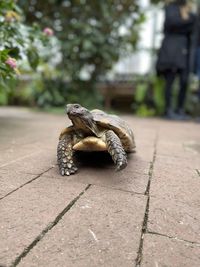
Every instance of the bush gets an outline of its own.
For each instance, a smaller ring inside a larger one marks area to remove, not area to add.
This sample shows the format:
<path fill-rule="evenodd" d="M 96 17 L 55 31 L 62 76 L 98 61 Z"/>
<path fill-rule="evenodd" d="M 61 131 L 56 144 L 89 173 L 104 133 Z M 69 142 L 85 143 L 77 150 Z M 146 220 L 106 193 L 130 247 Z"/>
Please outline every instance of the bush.
<path fill-rule="evenodd" d="M 49 41 L 49 36 L 53 33 L 46 29 L 42 32 L 38 25 L 28 26 L 23 23 L 23 12 L 19 7 L 14 0 L 4 0 L 0 2 L 0 26 L 1 30 L 0 37 L 0 90 L 1 90 L 0 94 L 1 96 L 0 103 L 6 102 L 4 98 L 6 93 L 9 89 L 10 84 L 10 80 L 14 79 L 16 75 L 20 74 L 18 67 L 19 67 L 19 61 L 26 58 L 33 70 L 36 70 L 38 64 L 40 59 L 39 54 L 39 49 L 42 44 L 47 45 Z M 7 91 L 1 92 L 6 89 Z"/>
<path fill-rule="evenodd" d="M 63 77 L 54 77 L 56 78 L 43 77 L 42 79 L 38 79 L 34 80 L 29 84 L 23 90 L 29 105 L 38 106 L 42 108 L 57 107 L 63 106 L 67 103 L 79 103 L 89 108 L 102 107 L 103 100 L 101 95 L 94 89 L 89 87 L 87 82 L 83 82 L 76 87 L 70 83 L 66 81 Z"/>
<path fill-rule="evenodd" d="M 164 111 L 164 97 L 163 86 L 164 88 L 163 80 L 155 76 L 151 76 L 146 79 L 139 80 L 137 83 L 136 92 L 134 98 L 134 102 L 132 106 L 133 109 L 136 114 L 140 116 L 147 116 L 162 115 Z"/>

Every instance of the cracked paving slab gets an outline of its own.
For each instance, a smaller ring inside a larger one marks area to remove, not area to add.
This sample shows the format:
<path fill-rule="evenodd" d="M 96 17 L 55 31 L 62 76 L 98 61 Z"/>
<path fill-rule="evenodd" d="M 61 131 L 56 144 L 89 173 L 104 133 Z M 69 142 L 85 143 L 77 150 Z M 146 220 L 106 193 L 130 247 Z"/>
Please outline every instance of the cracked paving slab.
<path fill-rule="evenodd" d="M 36 151 L 29 155 L 26 155 L 23 157 L 7 163 L 1 166 L 2 169 L 7 170 L 16 170 L 19 172 L 29 174 L 33 174 L 38 175 L 47 170 L 53 167 L 57 164 L 56 159 L 55 150 L 52 149 L 50 150 L 47 149 L 43 151 Z"/>
<path fill-rule="evenodd" d="M 30 181 L 36 177 L 35 175 L 21 173 L 16 171 L 10 170 L 6 170 L 0 169 L 0 199 L 4 197 L 6 195 L 15 190 L 24 184 Z"/>
<path fill-rule="evenodd" d="M 157 259 L 161 254 L 161 263 L 169 262 L 168 266 L 176 266 L 175 255 L 177 255 L 178 266 L 195 266 L 195 261 L 199 263 L 197 246 L 191 247 L 191 242 L 199 240 L 199 205 L 198 187 L 200 173 L 198 151 L 194 145 L 199 144 L 199 124 L 183 122 L 174 122 L 155 119 L 141 119 L 131 116 L 123 116 L 130 124 L 133 129 L 136 139 L 137 151 L 130 160 L 128 166 L 123 172 L 115 173 L 113 166 L 101 167 L 95 166 L 90 162 L 80 167 L 80 171 L 76 176 L 62 177 L 57 173 L 56 158 L 56 146 L 60 130 L 70 121 L 64 116 L 56 116 L 43 113 L 35 113 L 20 109 L 0 108 L 0 152 L 0 170 L 3 175 L 1 181 L 3 195 L 16 187 L 17 190 L 0 201 L 0 234 L 1 238 L 0 247 L 0 266 L 10 266 L 15 261 L 15 267 L 21 258 L 20 266 L 65 266 L 68 259 L 70 266 L 90 266 L 90 261 L 96 266 L 133 266 L 142 240 L 141 233 L 145 213 L 147 210 L 144 235 L 144 243 L 141 247 L 141 254 L 145 260 L 142 264 L 158 264 Z M 158 132 L 158 141 L 157 156 L 153 172 L 152 181 L 148 184 L 149 166 L 153 159 L 154 142 Z M 148 230 L 162 235 L 171 236 L 189 241 L 177 244 L 177 240 L 161 236 L 152 238 Z M 17 187 L 49 168 L 53 168 L 36 180 L 19 189 Z M 65 209 L 86 189 L 88 183 L 93 185 L 80 198 L 71 209 L 64 213 Z M 53 228 L 50 227 L 62 212 L 63 216 Z M 150 203 L 146 207 L 148 196 L 150 196 Z M 155 265 L 143 265 L 151 267 Z M 166 249 L 172 247 L 170 251 Z"/>
<path fill-rule="evenodd" d="M 163 157 L 161 161 L 157 155 L 157 157 L 153 172 L 150 194 L 150 198 L 148 228 L 149 232 L 156 232 L 170 236 L 176 237 L 193 242 L 200 242 L 200 201 L 199 196 L 200 180 L 195 168 L 192 169 L 192 162 L 189 169 L 186 165 L 180 166 L 181 162 L 177 163 L 167 157 Z"/>
<path fill-rule="evenodd" d="M 95 186 L 91 186 L 90 188 L 61 219 L 55 227 L 45 235 L 43 239 L 30 251 L 26 257 L 22 259 L 18 266 L 22 267 L 45 266 L 51 267 L 60 266 L 80 267 L 97 266 L 121 266 L 132 267 L 138 251 L 140 239 L 142 223 L 146 204 L 146 197 L 120 191 Z"/>
<path fill-rule="evenodd" d="M 128 166 L 123 170 L 119 172 L 116 172 L 113 162 L 109 159 L 109 164 L 104 163 L 102 157 L 94 159 L 94 155 L 84 155 L 85 159 L 79 160 L 79 167 L 78 172 L 74 175 L 67 177 L 62 177 L 59 173 L 58 166 L 56 166 L 44 174 L 44 175 L 54 179 L 61 179 L 90 184 L 102 186 L 116 189 L 144 194 L 146 189 L 149 177 L 148 175 L 150 164 L 150 162 L 147 162 L 138 157 L 136 154 L 131 155 L 129 159 Z"/>
<path fill-rule="evenodd" d="M 158 267 L 162 266 L 173 267 L 199 267 L 200 263 L 200 245 L 197 245 L 178 240 L 175 239 L 152 234 L 145 234 L 144 239 L 143 254 L 142 261 L 140 267 L 151 267 L 153 266 Z"/>
<path fill-rule="evenodd" d="M 193 204 L 181 201 L 182 200 L 157 197 L 151 197 L 150 200 L 148 226 L 147 224 L 148 231 L 152 232 L 156 232 L 170 236 L 172 236 L 192 242 L 200 242 L 200 223 L 199 225 L 200 217 L 200 208 L 199 201 Z"/>
<path fill-rule="evenodd" d="M 14 261 L 22 252 L 41 232 L 47 225 L 51 223 L 60 212 L 78 195 L 85 189 L 86 185 L 74 183 L 73 184 L 65 181 L 49 179 L 41 176 L 40 178 L 26 185 L 0 201 L 0 234 L 1 238 L 0 247 L 0 265 L 10 266 Z"/>

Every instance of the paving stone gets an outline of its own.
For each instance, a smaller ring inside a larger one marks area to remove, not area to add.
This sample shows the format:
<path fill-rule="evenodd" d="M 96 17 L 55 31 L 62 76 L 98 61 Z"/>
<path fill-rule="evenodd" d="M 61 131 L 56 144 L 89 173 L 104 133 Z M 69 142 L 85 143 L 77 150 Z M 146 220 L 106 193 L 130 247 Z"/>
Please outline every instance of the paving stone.
<path fill-rule="evenodd" d="M 25 158 L 38 153 L 38 152 L 42 152 L 42 151 L 38 145 L 34 144 L 29 144 L 27 145 L 15 146 L 2 150 L 0 156 L 0 168 L 2 168 L 10 164 L 11 163 L 18 161 L 21 159 Z"/>
<path fill-rule="evenodd" d="M 112 160 L 109 159 L 107 155 L 101 154 L 88 155 L 83 153 L 82 157 L 84 157 L 81 162 L 77 173 L 68 177 L 62 177 L 59 173 L 58 166 L 48 171 L 44 175 L 49 177 L 61 179 L 65 179 L 77 182 L 90 184 L 97 185 L 118 189 L 140 193 L 144 194 L 146 190 L 149 179 L 149 175 L 148 174 L 150 166 L 149 162 L 144 161 L 135 154 L 129 157 L 128 166 L 124 170 L 120 171 L 116 171 L 114 166 Z M 96 159 L 94 158 L 96 155 Z"/>
<path fill-rule="evenodd" d="M 1 238 L 0 247 L 0 265 L 6 266 L 9 265 L 25 250 L 42 231 L 48 225 L 53 222 L 56 217 L 78 194 L 83 191 L 86 186 L 82 184 L 69 183 L 66 181 L 49 179 L 46 177 L 40 177 L 40 178 L 13 193 L 0 201 L 0 234 Z"/>
<path fill-rule="evenodd" d="M 54 167 L 56 163 L 56 153 L 54 149 L 50 150 L 46 149 L 43 151 L 34 151 L 30 154 L 23 156 L 23 157 L 5 164 L 1 165 L 1 168 L 4 169 L 10 170 L 10 169 L 19 171 L 20 172 L 34 174 L 40 174 L 49 169 L 50 168 Z"/>
<path fill-rule="evenodd" d="M 190 244 L 192 243 L 185 242 L 170 238 L 156 235 L 145 234 L 144 238 L 143 251 L 143 255 L 142 260 L 141 267 L 154 267 L 152 266 L 158 267 L 162 266 L 171 267 L 200 267 L 200 245 Z"/>
<path fill-rule="evenodd" d="M 190 169 L 188 166 L 182 165 L 183 161 L 178 162 L 173 159 L 174 158 L 164 157 L 160 161 L 158 156 L 154 165 L 153 175 L 150 190 L 150 200 L 149 213 L 148 230 L 176 237 L 195 242 L 200 242 L 200 227 L 199 223 L 200 217 L 200 207 L 199 192 L 196 188 L 200 188 L 200 180 L 197 171 L 194 169 Z"/>
<path fill-rule="evenodd" d="M 199 193 L 197 190 L 198 186 L 200 189 L 200 181 L 198 173 L 194 167 L 193 169 L 185 165 L 181 165 L 181 162 L 177 163 L 177 161 L 169 163 L 166 159 L 166 163 L 160 162 L 157 158 L 154 165 L 152 181 L 151 182 L 151 188 L 150 192 L 151 196 L 160 196 L 166 198 L 172 198 L 175 200 L 179 200 L 183 202 L 187 202 L 191 204 L 195 203 L 199 198 Z"/>
<path fill-rule="evenodd" d="M 162 138 L 162 140 L 173 140 L 188 139 L 188 135 L 190 137 L 196 137 L 200 136 L 198 134 L 199 125 L 198 123 L 190 122 L 185 122 L 171 121 L 167 122 L 167 121 L 160 120 L 159 123 L 159 133 L 161 134 Z M 173 127 L 173 131 L 172 129 Z"/>
<path fill-rule="evenodd" d="M 154 142 L 150 144 L 151 143 L 147 144 L 143 142 L 137 142 L 136 153 L 137 157 L 145 161 L 151 162 L 153 161 L 154 151 L 155 150 L 154 147 Z"/>
<path fill-rule="evenodd" d="M 158 143 L 157 150 L 157 154 L 160 155 L 164 155 L 178 157 L 182 157 L 184 154 L 184 157 L 190 157 L 191 155 L 191 153 L 185 153 L 185 152 L 184 148 L 183 143 L 168 142 L 161 142 L 163 143 Z"/>
<path fill-rule="evenodd" d="M 56 116 L 43 113 L 32 112 L 28 112 L 24 111 L 19 116 L 20 110 L 16 109 L 15 108 L 15 112 L 10 112 L 10 108 L 5 108 L 5 113 L 1 107 L 0 114 L 0 123 L 1 127 L 0 136 L 1 140 L 0 145 L 0 150 L 8 149 L 12 149 L 19 148 L 24 145 L 28 145 L 31 143 L 41 142 L 41 144 L 45 143 L 49 141 L 50 145 L 53 140 L 57 140 L 60 130 L 66 123 L 66 119 L 61 116 Z"/>
<path fill-rule="evenodd" d="M 158 155 L 165 155 L 174 157 L 178 157 L 184 159 L 189 159 L 198 157 L 199 153 L 200 139 L 198 138 L 190 139 L 188 135 L 188 138 L 183 140 L 179 140 L 173 141 L 169 138 L 168 140 L 164 141 L 162 140 L 158 141 L 157 152 Z"/>
<path fill-rule="evenodd" d="M 199 218 L 200 210 L 199 193 L 197 189 L 200 185 L 200 181 L 196 169 L 200 163 L 199 157 L 197 151 L 186 149 L 186 144 L 188 144 L 192 141 L 198 143 L 199 137 L 196 133 L 189 128 L 190 124 L 183 124 L 179 129 L 178 124 L 174 124 L 175 129 L 172 131 L 165 126 L 160 131 L 160 136 L 157 147 L 157 154 L 154 166 L 153 175 L 151 183 L 150 192 L 151 197 L 150 202 L 149 211 L 148 230 L 154 232 L 176 237 L 190 241 L 199 242 L 200 238 L 200 233 Z"/>
<path fill-rule="evenodd" d="M 106 187 L 116 189 L 133 192 L 143 194 L 145 191 L 147 186 L 148 180 L 149 179 L 147 174 L 143 174 L 134 172 L 129 173 L 121 172 L 117 172 L 113 169 L 90 169 L 84 168 L 79 170 L 79 172 L 74 175 L 68 176 L 70 177 L 64 176 L 64 177 L 59 174 L 58 169 L 59 168 L 55 167 L 43 175 L 55 179 L 59 179 L 78 182 L 79 183 L 84 183 Z"/>
<path fill-rule="evenodd" d="M 175 198 L 175 199 L 167 197 L 151 197 L 150 199 L 148 225 L 148 231 L 155 232 L 169 236 L 175 237 L 193 242 L 200 242 L 200 223 L 199 225 L 200 217 L 200 200 L 196 198 L 192 200 L 188 201 L 184 201 L 184 199 Z"/>
<path fill-rule="evenodd" d="M 49 137 L 48 140 L 44 141 L 31 143 L 22 145 L 14 145 L 9 148 L 1 150 L 0 157 L 0 168 L 2 168 L 12 163 L 14 163 L 18 161 L 20 161 L 20 159 L 24 159 L 37 154 L 40 152 L 43 152 L 50 155 L 51 151 L 54 156 L 56 154 L 57 140 L 51 140 Z"/>
<path fill-rule="evenodd" d="M 27 174 L 20 173 L 12 170 L 6 170 L 0 169 L 0 198 L 4 197 L 6 195 L 14 190 L 15 190 L 24 184 L 30 181 L 36 177 L 35 175 Z"/>
<path fill-rule="evenodd" d="M 172 155 L 171 156 L 167 155 L 161 155 L 157 154 L 156 157 L 155 167 L 159 165 L 161 168 L 169 169 L 173 169 L 175 171 L 180 168 L 180 172 L 183 168 L 183 171 L 187 169 L 196 170 L 200 165 L 200 158 L 199 154 L 198 157 L 196 154 L 193 156 L 190 155 L 190 157 L 186 158 L 180 156 L 176 156 Z"/>
<path fill-rule="evenodd" d="M 130 156 L 127 168 L 120 172 L 115 172 L 113 162 L 107 158 L 81 160 L 78 174 L 70 177 L 63 177 L 59 175 L 56 163 L 56 148 L 60 131 L 70 123 L 66 116 L 59 116 L 13 108 L 0 108 L 0 151 L 1 195 L 7 193 L 52 167 L 49 171 L 33 182 L 14 192 L 0 201 L 0 265 L 10 265 L 49 223 L 51 223 L 64 207 L 85 188 L 88 183 L 93 185 L 89 189 L 66 214 L 25 257 L 20 265 L 25 266 L 92 266 L 128 266 L 133 266 L 137 256 L 142 222 L 145 214 L 146 196 L 143 196 L 147 186 L 150 163 L 153 159 L 154 147 L 156 141 L 156 155 L 150 189 L 150 199 L 148 227 L 150 231 L 181 239 L 200 243 L 200 228 L 199 224 L 200 204 L 199 200 L 200 162 L 199 152 L 200 144 L 200 127 L 199 123 L 178 122 L 156 119 L 146 119 L 137 118 L 131 115 L 122 116 L 130 125 L 133 129 L 136 142 L 136 153 Z M 145 234 L 143 259 L 142 264 L 151 264 L 143 266 L 199 266 L 197 245 L 191 248 L 189 242 L 181 242 L 174 239 Z"/>
<path fill-rule="evenodd" d="M 45 236 L 30 252 L 21 262 L 18 266 L 30 266 L 28 267 L 39 266 L 41 267 L 46 266 L 50 267 L 59 266 L 81 267 L 96 266 L 122 266 L 131 267 L 136 259 L 140 241 L 142 223 L 146 204 L 146 197 L 109 189 L 92 186 L 76 203 L 64 216 L 55 227 L 50 230 Z"/>

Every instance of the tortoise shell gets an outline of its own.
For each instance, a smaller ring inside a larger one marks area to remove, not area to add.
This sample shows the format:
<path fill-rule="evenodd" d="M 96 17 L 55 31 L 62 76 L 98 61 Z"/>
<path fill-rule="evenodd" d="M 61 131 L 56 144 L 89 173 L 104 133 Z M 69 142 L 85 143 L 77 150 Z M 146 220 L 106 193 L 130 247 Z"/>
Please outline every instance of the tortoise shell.
<path fill-rule="evenodd" d="M 95 109 L 90 112 L 93 116 L 93 122 L 94 120 L 97 126 L 97 130 L 100 133 L 105 130 L 112 130 L 117 134 L 120 139 L 125 151 L 127 152 L 131 152 L 134 150 L 135 146 L 134 138 L 132 130 L 124 120 L 116 115 L 109 114 L 103 111 L 98 109 Z M 87 151 L 106 151 L 107 149 L 105 142 L 101 137 L 95 136 L 89 133 L 87 133 L 79 142 L 75 142 L 75 144 L 73 147 L 74 150 Z M 62 131 L 61 136 L 74 129 L 75 126 L 69 126 Z M 80 129 L 83 131 L 84 133 L 84 129 Z"/>
<path fill-rule="evenodd" d="M 90 111 L 78 104 L 68 104 L 66 111 L 68 117 L 71 121 L 72 125 L 68 126 L 61 132 L 57 149 L 57 155 L 59 168 L 61 175 L 70 175 L 76 172 L 77 168 L 74 162 L 74 151 L 107 151 L 111 156 L 116 166 L 116 170 L 121 170 L 127 166 L 127 156 L 126 152 L 131 152 L 134 150 L 135 146 L 134 138 L 132 130 L 124 120 L 118 116 L 109 114 L 101 110 L 95 109 Z"/>
<path fill-rule="evenodd" d="M 92 115 L 93 113 L 93 118 L 97 125 L 103 128 L 113 130 L 118 136 L 119 137 L 126 152 L 130 152 L 135 148 L 135 144 L 133 132 L 132 130 L 127 123 L 123 119 L 116 115 L 108 114 L 101 110 L 96 109 L 91 111 Z"/>

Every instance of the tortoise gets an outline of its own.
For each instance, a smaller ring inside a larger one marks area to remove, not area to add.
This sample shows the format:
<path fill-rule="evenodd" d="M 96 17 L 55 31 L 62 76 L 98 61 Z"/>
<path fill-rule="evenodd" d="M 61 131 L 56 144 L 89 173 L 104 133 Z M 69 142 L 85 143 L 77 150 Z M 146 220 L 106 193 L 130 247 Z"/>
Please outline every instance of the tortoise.
<path fill-rule="evenodd" d="M 77 151 L 107 151 L 111 156 L 116 166 L 116 170 L 121 170 L 127 166 L 127 152 L 133 152 L 135 147 L 134 137 L 131 129 L 123 119 L 115 115 L 108 114 L 101 110 L 95 109 L 90 111 L 79 104 L 67 104 L 66 109 L 66 113 L 73 124 L 61 131 L 57 148 L 57 158 L 60 174 L 64 176 L 74 174 L 77 170 L 74 160 L 74 153 Z"/>

